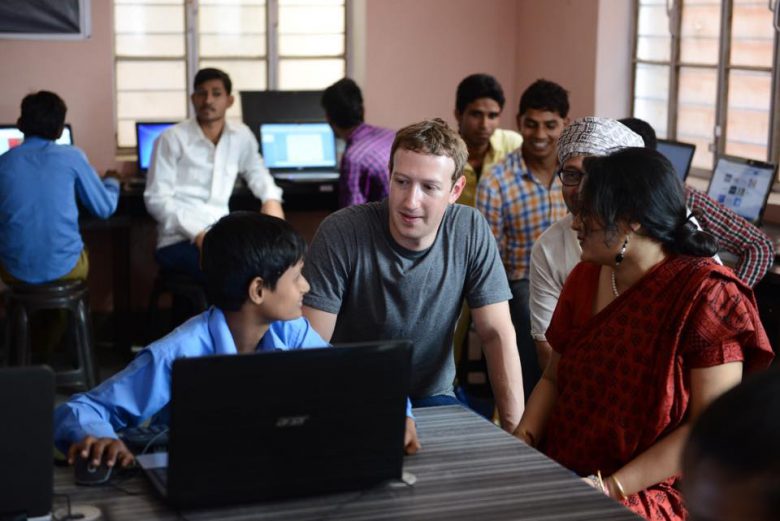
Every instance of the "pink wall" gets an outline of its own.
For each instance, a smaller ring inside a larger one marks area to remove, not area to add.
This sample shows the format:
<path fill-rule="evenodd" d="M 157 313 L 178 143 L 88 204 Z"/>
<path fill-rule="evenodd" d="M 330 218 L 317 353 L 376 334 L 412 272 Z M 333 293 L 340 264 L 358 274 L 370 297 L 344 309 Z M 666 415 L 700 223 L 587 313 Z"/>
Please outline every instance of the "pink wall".
<path fill-rule="evenodd" d="M 92 1 L 92 38 L 81 41 L 46 41 L 0 40 L 0 66 L 3 96 L 0 100 L 0 123 L 15 123 L 18 118 L 21 99 L 27 94 L 39 90 L 51 90 L 59 94 L 68 106 L 67 121 L 73 124 L 75 143 L 85 150 L 92 163 L 99 171 L 114 167 L 115 148 L 113 86 L 112 2 L 107 0 Z"/>
<path fill-rule="evenodd" d="M 598 27 L 605 17 L 599 17 L 599 7 L 606 0 L 364 0 L 365 24 L 364 77 L 360 82 L 365 94 L 367 119 L 373 123 L 396 128 L 427 117 L 443 117 L 452 124 L 456 85 L 463 77 L 476 71 L 495 75 L 506 90 L 507 103 L 502 119 L 502 128 L 515 128 L 514 117 L 520 94 L 535 79 L 542 77 L 558 82 L 570 91 L 573 117 L 588 115 L 596 110 L 598 32 L 618 31 L 626 34 L 629 30 L 620 18 L 612 20 L 613 28 Z M 33 90 L 48 89 L 58 92 L 69 106 L 68 121 L 74 124 L 76 144 L 85 150 L 94 166 L 100 170 L 117 167 L 132 168 L 132 163 L 117 164 L 115 160 L 112 35 L 113 20 L 110 0 L 92 1 L 93 36 L 88 40 L 76 42 L 52 42 L 0 40 L 0 68 L 3 72 L 3 96 L 0 100 L 0 122 L 13 122 L 18 118 L 20 98 Z M 599 58 L 604 71 L 609 58 L 602 49 Z"/>
<path fill-rule="evenodd" d="M 514 116 L 520 90 L 515 82 L 517 62 L 515 41 L 518 0 L 398 0 L 390 1 L 368 0 L 366 7 L 366 77 L 363 83 L 367 120 L 393 129 L 429 117 L 441 117 L 454 124 L 455 91 L 458 83 L 469 74 L 480 72 L 494 75 L 504 87 L 507 103 L 502 119 L 502 127 L 515 129 Z"/>
<path fill-rule="evenodd" d="M 558 83 L 568 90 L 571 108 L 570 117 L 574 118 L 594 114 L 595 105 L 597 24 L 599 0 L 518 0 L 516 49 L 518 60 L 515 76 L 516 83 L 523 89 L 540 77 Z"/>

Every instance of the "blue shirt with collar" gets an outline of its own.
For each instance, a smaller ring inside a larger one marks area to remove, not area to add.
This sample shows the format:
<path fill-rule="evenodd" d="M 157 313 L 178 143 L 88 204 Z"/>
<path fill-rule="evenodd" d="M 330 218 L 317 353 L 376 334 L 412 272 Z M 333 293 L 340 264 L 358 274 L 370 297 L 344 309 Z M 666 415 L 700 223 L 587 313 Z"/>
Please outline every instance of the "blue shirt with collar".
<path fill-rule="evenodd" d="M 153 416 L 155 424 L 168 424 L 173 360 L 178 358 L 237 354 L 237 349 L 222 311 L 213 307 L 188 321 L 163 338 L 149 345 L 124 369 L 89 392 L 77 394 L 54 411 L 54 441 L 59 450 L 66 452 L 71 444 L 79 441 L 86 436 L 117 438 L 116 430 L 137 426 Z M 327 347 L 328 343 L 322 339 L 304 317 L 293 320 L 273 322 L 258 344 L 256 352 Z M 411 405 L 407 400 L 407 415 L 411 416 Z"/>
<path fill-rule="evenodd" d="M 74 268 L 84 247 L 79 231 L 77 199 L 92 213 L 101 218 L 108 218 L 116 209 L 119 193 L 119 182 L 114 179 L 101 179 L 80 149 L 67 145 L 58 145 L 54 141 L 31 135 L 20 145 L 0 155 L 0 264 L 16 279 L 35 284 L 55 280 L 65 275 Z"/>

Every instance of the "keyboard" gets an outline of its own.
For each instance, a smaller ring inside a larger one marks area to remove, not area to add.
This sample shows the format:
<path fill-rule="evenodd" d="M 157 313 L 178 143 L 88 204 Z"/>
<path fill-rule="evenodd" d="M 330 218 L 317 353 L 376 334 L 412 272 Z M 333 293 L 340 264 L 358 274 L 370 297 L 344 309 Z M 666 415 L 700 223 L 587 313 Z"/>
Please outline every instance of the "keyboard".
<path fill-rule="evenodd" d="M 158 452 L 162 450 L 166 450 L 169 440 L 168 431 L 168 427 L 163 425 L 153 425 L 149 426 L 128 428 L 118 433 L 120 438 L 128 447 L 133 453 L 148 452 Z"/>

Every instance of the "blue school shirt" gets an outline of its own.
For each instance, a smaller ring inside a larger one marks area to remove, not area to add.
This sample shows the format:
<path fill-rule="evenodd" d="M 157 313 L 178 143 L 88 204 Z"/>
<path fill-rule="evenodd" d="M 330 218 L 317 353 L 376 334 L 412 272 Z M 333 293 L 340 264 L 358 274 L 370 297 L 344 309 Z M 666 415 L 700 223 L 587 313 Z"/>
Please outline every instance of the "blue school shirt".
<path fill-rule="evenodd" d="M 59 450 L 66 453 L 69 446 L 87 436 L 117 438 L 115 431 L 137 426 L 153 416 L 155 424 L 168 424 L 173 360 L 178 358 L 237 354 L 237 349 L 221 310 L 213 307 L 188 321 L 163 338 L 149 345 L 124 369 L 89 392 L 77 394 L 54 411 L 54 441 Z M 328 343 L 321 338 L 304 317 L 295 320 L 273 322 L 258 344 L 256 352 L 327 347 Z M 411 416 L 411 404 L 407 399 L 407 416 Z"/>
<path fill-rule="evenodd" d="M 115 431 L 136 426 L 154 416 L 154 423 L 168 424 L 173 361 L 179 358 L 237 354 L 237 349 L 222 312 L 217 307 L 213 307 L 184 323 L 168 335 L 148 346 L 124 369 L 89 392 L 77 394 L 56 409 L 54 415 L 55 430 L 54 437 L 56 446 L 65 453 L 72 442 L 81 441 L 86 435 L 117 438 Z M 304 317 L 295 320 L 274 322 L 258 344 L 256 352 L 322 347 L 329 345 L 316 332 Z"/>
<path fill-rule="evenodd" d="M 114 179 L 101 179 L 89 163 L 84 153 L 76 147 L 56 144 L 53 140 L 30 136 L 20 145 L 0 155 L 0 264 L 16 279 L 35 284 L 55 280 L 65 275 L 74 268 L 84 247 L 79 231 L 77 199 L 93 214 L 102 218 L 108 218 L 116 209 L 119 193 L 119 182 Z"/>

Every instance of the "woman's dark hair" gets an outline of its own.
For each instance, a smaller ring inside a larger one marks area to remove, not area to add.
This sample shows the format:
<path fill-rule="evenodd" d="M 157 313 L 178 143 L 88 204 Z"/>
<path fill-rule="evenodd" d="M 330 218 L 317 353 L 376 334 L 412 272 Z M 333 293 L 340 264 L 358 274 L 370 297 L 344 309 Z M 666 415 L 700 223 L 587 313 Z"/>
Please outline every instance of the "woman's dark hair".
<path fill-rule="evenodd" d="M 349 78 L 344 78 L 326 88 L 321 97 L 321 104 L 325 111 L 327 116 L 333 125 L 345 129 L 350 129 L 359 125 L 364 121 L 364 110 L 362 92 L 356 82 Z"/>
<path fill-rule="evenodd" d="M 54 141 L 60 137 L 64 124 L 67 108 L 63 100 L 55 93 L 43 90 L 26 96 L 21 102 L 21 115 L 17 123 L 19 129 L 26 137 L 37 136 Z"/>
<path fill-rule="evenodd" d="M 766 371 L 750 376 L 742 383 L 720 396 L 708 406 L 694 422 L 683 456 L 683 484 L 686 488 L 685 477 L 704 461 L 712 462 L 734 481 L 753 479 L 762 485 L 755 492 L 764 499 L 763 507 L 769 519 L 780 519 L 780 368 L 774 367 Z"/>
<path fill-rule="evenodd" d="M 617 232 L 617 222 L 638 223 L 641 227 L 640 233 L 659 242 L 671 253 L 708 257 L 714 255 L 718 249 L 718 244 L 712 235 L 697 229 L 688 216 L 683 186 L 670 162 L 655 150 L 631 147 L 618 151 L 608 156 L 586 158 L 583 163 L 586 176 L 579 197 L 579 213 L 584 223 L 598 222 L 608 231 Z"/>
<path fill-rule="evenodd" d="M 463 79 L 456 88 L 456 109 L 458 113 L 463 113 L 468 105 L 478 99 L 485 98 L 489 98 L 493 100 L 503 109 L 505 102 L 505 98 L 503 90 L 498 81 L 492 75 L 478 73 L 470 75 Z"/>
<path fill-rule="evenodd" d="M 220 219 L 205 235 L 201 259 L 201 267 L 205 277 L 207 295 L 210 302 L 225 311 L 238 311 L 245 301 L 250 282 L 256 277 L 261 277 L 265 288 L 274 290 L 279 279 L 285 271 L 303 259 L 306 249 L 306 242 L 285 220 L 255 212 L 234 212 Z"/>

